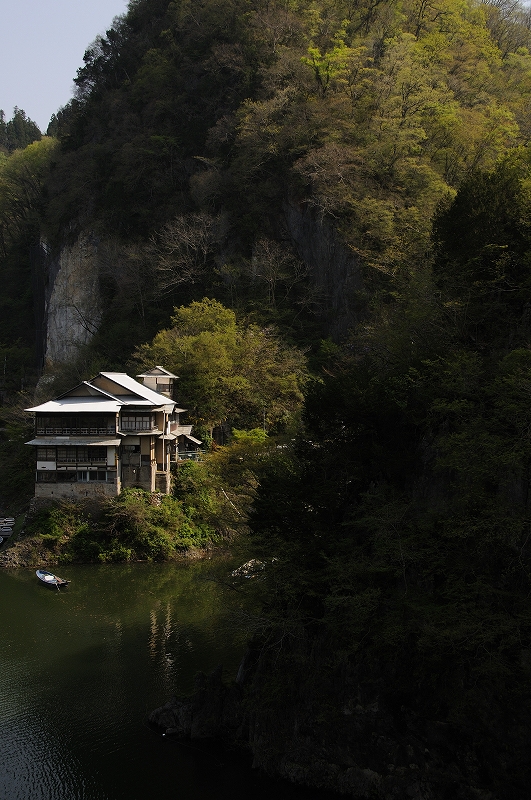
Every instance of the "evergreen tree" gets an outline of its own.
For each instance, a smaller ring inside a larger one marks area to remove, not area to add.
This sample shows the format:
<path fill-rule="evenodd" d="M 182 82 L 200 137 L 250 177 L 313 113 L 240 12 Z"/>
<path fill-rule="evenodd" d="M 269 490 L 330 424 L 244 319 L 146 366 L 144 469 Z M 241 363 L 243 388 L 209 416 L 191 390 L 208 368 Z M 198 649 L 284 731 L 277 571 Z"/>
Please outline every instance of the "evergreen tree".
<path fill-rule="evenodd" d="M 42 134 L 37 126 L 23 111 L 15 106 L 12 119 L 6 122 L 4 112 L 0 109 L 0 147 L 10 153 L 17 149 L 23 149 L 30 144 L 41 139 Z"/>

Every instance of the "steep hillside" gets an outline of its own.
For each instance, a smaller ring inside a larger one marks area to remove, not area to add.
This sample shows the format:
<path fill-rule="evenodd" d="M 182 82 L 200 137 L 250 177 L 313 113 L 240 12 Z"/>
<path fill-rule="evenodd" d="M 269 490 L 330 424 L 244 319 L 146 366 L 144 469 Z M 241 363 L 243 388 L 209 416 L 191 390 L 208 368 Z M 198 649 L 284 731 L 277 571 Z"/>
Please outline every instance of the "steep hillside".
<path fill-rule="evenodd" d="M 425 269 L 432 213 L 439 203 L 452 197 L 461 181 L 475 169 L 488 169 L 508 150 L 527 141 L 528 131 L 529 76 L 531 70 L 529 14 L 514 4 L 449 0 L 389 2 L 295 2 L 287 4 L 212 0 L 196 3 L 135 0 L 124 17 L 90 46 L 77 76 L 77 97 L 58 113 L 49 131 L 61 139 L 46 185 L 42 230 L 52 260 L 80 236 L 102 243 L 97 265 L 101 289 L 108 360 L 124 361 L 127 348 L 113 348 L 122 319 L 134 320 L 130 346 L 150 337 L 168 319 L 173 306 L 208 294 L 263 321 L 281 324 L 289 335 L 303 341 L 331 333 L 338 340 L 362 314 L 378 288 L 392 289 L 397 272 Z"/>

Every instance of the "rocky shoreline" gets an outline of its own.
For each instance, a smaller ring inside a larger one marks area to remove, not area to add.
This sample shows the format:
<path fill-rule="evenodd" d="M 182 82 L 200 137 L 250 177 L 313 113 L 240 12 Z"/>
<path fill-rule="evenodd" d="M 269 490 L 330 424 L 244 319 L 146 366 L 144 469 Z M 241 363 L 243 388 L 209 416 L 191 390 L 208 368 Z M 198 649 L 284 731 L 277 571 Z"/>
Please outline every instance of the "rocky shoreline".
<path fill-rule="evenodd" d="M 0 548 L 0 568 L 13 569 L 17 568 L 38 567 L 47 564 L 54 565 L 58 563 L 55 555 L 46 548 L 42 539 L 38 536 L 32 536 L 25 533 L 24 527 L 28 515 L 22 515 L 22 519 L 15 523 L 14 530 L 10 537 L 6 539 Z"/>
<path fill-rule="evenodd" d="M 193 695 L 187 698 L 175 698 L 149 715 L 149 723 L 162 733 L 190 740 L 216 739 L 251 753 L 253 767 L 264 771 L 268 776 L 345 796 L 367 800 L 495 800 L 516 795 L 495 794 L 482 786 L 480 758 L 465 745 L 451 725 L 442 722 L 421 720 L 410 709 L 402 708 L 398 717 L 377 698 L 364 698 L 361 691 L 346 704 L 342 702 L 333 709 L 328 708 L 329 720 L 318 719 L 313 701 L 302 691 L 281 709 L 268 709 L 259 702 L 261 665 L 248 674 L 249 652 L 234 683 L 223 683 L 221 667 L 210 675 L 198 674 Z M 337 701 L 344 692 L 338 688 Z"/>
<path fill-rule="evenodd" d="M 46 547 L 39 536 L 26 536 L 21 532 L 10 539 L 9 543 L 5 543 L 0 550 L 0 569 L 37 568 L 45 566 L 56 566 L 62 563 L 59 556 Z M 199 560 L 212 557 L 214 551 L 218 557 L 226 554 L 226 548 L 213 548 L 207 549 L 196 548 L 177 554 L 174 560 L 181 561 Z"/>

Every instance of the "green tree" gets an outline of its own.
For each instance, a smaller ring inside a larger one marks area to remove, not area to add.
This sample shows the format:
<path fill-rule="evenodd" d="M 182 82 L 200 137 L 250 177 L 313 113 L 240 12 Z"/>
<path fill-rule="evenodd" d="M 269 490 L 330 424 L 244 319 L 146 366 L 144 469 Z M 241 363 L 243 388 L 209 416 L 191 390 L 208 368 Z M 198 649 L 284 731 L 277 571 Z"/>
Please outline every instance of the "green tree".
<path fill-rule="evenodd" d="M 191 420 L 212 430 L 214 426 L 226 423 L 247 428 L 265 425 L 269 428 L 285 424 L 295 417 L 303 399 L 302 388 L 307 376 L 304 356 L 300 351 L 284 344 L 276 333 L 269 329 L 262 329 L 253 324 L 245 325 L 237 321 L 235 313 L 214 300 L 205 299 L 176 309 L 172 321 L 172 327 L 157 334 L 152 342 L 139 348 L 136 355 L 141 365 L 161 363 L 180 377 L 180 392 L 183 402 L 188 406 Z"/>
<path fill-rule="evenodd" d="M 40 140 L 42 135 L 37 125 L 26 115 L 24 111 L 15 107 L 13 113 L 12 119 L 6 122 L 4 112 L 0 109 L 0 150 L 3 149 L 10 153 L 18 149 L 23 149 L 34 142 Z"/>
<path fill-rule="evenodd" d="M 44 185 L 49 173 L 50 163 L 57 146 L 57 140 L 46 137 L 29 145 L 22 150 L 16 150 L 0 166 L 0 216 L 4 253 L 10 242 L 15 241 L 25 226 L 38 221 L 44 205 Z"/>
<path fill-rule="evenodd" d="M 503 346 L 516 341 L 525 342 L 529 334 L 528 305 L 531 275 L 529 268 L 531 253 L 531 243 L 528 219 L 531 200 L 531 176 L 529 154 L 525 148 L 504 159 L 492 171 L 476 171 L 462 185 L 453 203 L 447 209 L 442 209 L 435 221 L 435 236 L 437 248 L 434 271 L 438 284 L 444 291 L 448 312 L 453 314 L 463 336 L 482 345 L 496 341 Z"/>

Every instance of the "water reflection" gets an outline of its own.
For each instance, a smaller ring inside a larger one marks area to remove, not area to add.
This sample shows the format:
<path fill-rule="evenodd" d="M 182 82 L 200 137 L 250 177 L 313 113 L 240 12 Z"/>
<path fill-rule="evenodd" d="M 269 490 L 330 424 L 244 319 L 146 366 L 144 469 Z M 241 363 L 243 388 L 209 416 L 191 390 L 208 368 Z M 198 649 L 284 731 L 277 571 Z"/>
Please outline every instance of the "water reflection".
<path fill-rule="evenodd" d="M 196 670 L 212 668 L 221 661 L 233 672 L 241 646 L 237 633 L 224 631 L 224 601 L 212 584 L 201 581 L 204 565 L 180 567 L 137 565 L 124 567 L 77 567 L 68 569 L 71 584 L 66 592 L 52 592 L 38 584 L 32 571 L 0 572 L 0 613 L 3 643 L 0 652 L 0 740 L 3 744 L 0 771 L 0 796 L 9 800 L 45 799 L 90 800 L 140 796 L 140 787 L 152 791 L 158 780 L 164 790 L 164 770 L 173 770 L 173 758 L 153 776 L 151 757 L 168 761 L 160 740 L 144 725 L 147 713 L 176 693 L 187 693 Z"/>
<path fill-rule="evenodd" d="M 245 636 L 234 624 L 233 614 L 248 603 L 246 597 L 223 586 L 234 564 L 224 562 L 183 565 L 132 565 L 121 567 L 73 567 L 63 570 L 71 583 L 66 591 L 56 593 L 38 583 L 33 571 L 0 572 L 0 617 L 2 628 L 0 655 L 0 799 L 5 800 L 133 800 L 159 796 L 187 800 L 219 800 L 230 795 L 231 800 L 264 800 L 273 793 L 268 782 L 226 756 L 156 735 L 145 723 L 150 711 L 174 695 L 190 693 L 197 670 L 210 671 L 221 663 L 228 677 L 235 676 Z M 294 790 L 282 784 L 273 791 L 280 798 L 310 798 L 308 790 Z"/>
<path fill-rule="evenodd" d="M 179 631 L 172 619 L 172 605 L 168 602 L 163 606 L 154 607 L 150 611 L 150 633 L 148 645 L 151 660 L 155 667 L 160 669 L 164 684 L 172 694 L 171 688 L 176 686 L 176 667 L 179 645 Z"/>

